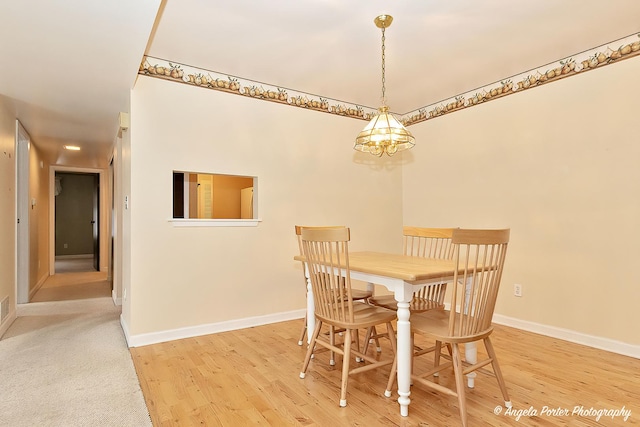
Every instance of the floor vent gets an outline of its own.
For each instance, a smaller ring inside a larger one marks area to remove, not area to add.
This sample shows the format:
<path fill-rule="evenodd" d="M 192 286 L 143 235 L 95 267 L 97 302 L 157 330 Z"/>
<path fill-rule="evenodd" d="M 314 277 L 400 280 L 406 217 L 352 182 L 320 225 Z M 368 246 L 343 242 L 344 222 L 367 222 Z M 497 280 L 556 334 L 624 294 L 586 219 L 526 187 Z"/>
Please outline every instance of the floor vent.
<path fill-rule="evenodd" d="M 0 303 L 0 324 L 4 321 L 7 316 L 9 312 L 9 298 L 7 295 Z"/>

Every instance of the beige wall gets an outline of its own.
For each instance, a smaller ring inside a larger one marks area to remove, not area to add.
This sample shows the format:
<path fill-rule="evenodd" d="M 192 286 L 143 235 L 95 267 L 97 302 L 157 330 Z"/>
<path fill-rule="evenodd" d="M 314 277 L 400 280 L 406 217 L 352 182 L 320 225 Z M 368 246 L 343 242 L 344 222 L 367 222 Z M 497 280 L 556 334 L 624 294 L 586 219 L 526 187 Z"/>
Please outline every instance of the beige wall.
<path fill-rule="evenodd" d="M 15 144 L 16 118 L 12 107 L 8 99 L 0 95 L 0 301 L 9 296 L 9 304 L 12 315 L 8 316 L 4 322 L 0 324 L 0 336 L 8 328 L 10 321 L 15 317 L 15 304 L 16 300 L 15 287 L 15 225 L 16 221 L 15 212 Z"/>
<path fill-rule="evenodd" d="M 49 167 L 40 151 L 32 141 L 29 152 L 29 200 L 35 199 L 35 206 L 30 203 L 29 218 L 29 284 L 30 298 L 34 294 L 49 276 Z"/>
<path fill-rule="evenodd" d="M 411 154 L 414 160 L 403 168 L 403 216 L 405 224 L 423 226 L 512 227 L 511 240 L 503 283 L 496 312 L 501 315 L 637 345 L 640 341 L 637 326 L 640 322 L 640 270 L 631 267 L 638 264 L 640 233 L 640 149 L 638 133 L 638 114 L 640 110 L 640 57 L 620 63 L 426 122 L 411 128 L 418 142 Z M 513 283 L 523 284 L 523 298 L 513 297 Z"/>
<path fill-rule="evenodd" d="M 621 270 L 636 263 L 640 213 L 640 173 L 636 164 L 640 151 L 634 126 L 640 106 L 638 76 L 640 57 L 412 126 L 418 146 L 399 157 L 378 159 L 352 151 L 353 137 L 365 123 L 142 77 L 132 93 L 131 143 L 123 145 L 124 176 L 130 165 L 131 177 L 124 179 L 124 193 L 130 188 L 131 209 L 124 213 L 124 264 L 130 262 L 130 276 L 124 266 L 123 286 L 131 291 L 122 311 L 131 336 L 302 309 L 304 303 L 299 267 L 290 257 L 298 250 L 293 235 L 293 224 L 344 224 L 352 228 L 352 249 L 400 250 L 401 225 L 512 228 L 512 238 L 497 314 L 506 318 L 635 345 L 640 342 L 634 327 L 640 319 L 636 306 L 640 296 L 640 272 Z M 260 184 L 257 194 L 259 216 L 264 221 L 257 227 L 181 228 L 171 224 L 171 171 L 194 170 L 205 172 L 257 176 Z M 512 297 L 513 283 L 523 284 L 524 297 Z M 214 114 L 217 120 L 200 120 L 206 114 Z M 170 99 L 173 109 L 161 107 Z"/>
<path fill-rule="evenodd" d="M 16 155 L 15 151 L 16 117 L 12 104 L 7 98 L 0 96 L 0 168 L 0 187 L 3 192 L 0 197 L 0 301 L 8 296 L 10 311 L 15 314 L 16 295 L 15 268 L 16 243 L 15 238 L 16 226 L 16 194 L 15 179 Z M 48 198 L 48 167 L 37 147 L 31 142 L 29 150 L 29 200 L 35 200 L 35 204 L 29 210 L 29 289 L 31 296 L 48 276 Z M 0 329 L 0 335 L 5 329 L 8 324 L 1 324 Z M 10 315 L 6 321 L 12 320 Z"/>
<path fill-rule="evenodd" d="M 131 125 L 131 227 L 130 231 L 131 265 L 130 299 L 123 304 L 123 320 L 134 335 L 302 309 L 305 305 L 304 288 L 299 264 L 291 258 L 298 251 L 293 225 L 343 224 L 352 227 L 352 249 L 401 249 L 401 157 L 381 160 L 353 151 L 354 138 L 366 123 L 358 121 L 186 86 L 141 76 L 132 94 Z M 257 202 L 261 223 L 256 227 L 179 228 L 172 225 L 172 170 L 197 171 L 258 177 Z"/>
<path fill-rule="evenodd" d="M 213 178 L 213 218 L 240 218 L 241 196 L 241 189 L 253 186 L 253 178 L 240 177 L 224 175 L 215 175 Z"/>

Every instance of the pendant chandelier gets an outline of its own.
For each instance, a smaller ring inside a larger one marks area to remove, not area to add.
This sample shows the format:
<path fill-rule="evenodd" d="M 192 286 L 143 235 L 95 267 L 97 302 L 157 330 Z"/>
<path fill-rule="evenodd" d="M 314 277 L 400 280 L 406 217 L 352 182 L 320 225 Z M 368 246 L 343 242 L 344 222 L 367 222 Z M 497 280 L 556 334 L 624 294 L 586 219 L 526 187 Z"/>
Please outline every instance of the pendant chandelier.
<path fill-rule="evenodd" d="M 358 151 L 367 152 L 378 157 L 385 153 L 390 156 L 399 151 L 411 148 L 415 145 L 415 139 L 411 133 L 389 112 L 389 108 L 386 104 L 385 89 L 385 29 L 391 25 L 393 17 L 389 15 L 380 15 L 374 19 L 375 25 L 382 30 L 382 105 L 379 109 L 377 114 L 373 117 L 369 123 L 357 136 L 354 149 Z"/>

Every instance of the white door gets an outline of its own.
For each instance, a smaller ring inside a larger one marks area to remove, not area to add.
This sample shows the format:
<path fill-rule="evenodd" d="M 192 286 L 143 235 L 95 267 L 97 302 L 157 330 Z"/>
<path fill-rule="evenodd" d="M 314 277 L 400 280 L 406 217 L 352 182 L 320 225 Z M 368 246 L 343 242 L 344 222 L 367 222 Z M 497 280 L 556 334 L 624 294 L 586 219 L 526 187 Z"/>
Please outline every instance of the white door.
<path fill-rule="evenodd" d="M 16 299 L 19 304 L 29 302 L 29 153 L 30 137 L 19 121 L 16 121 L 16 210 L 17 222 L 16 245 L 17 249 L 16 254 L 16 280 L 17 286 Z"/>

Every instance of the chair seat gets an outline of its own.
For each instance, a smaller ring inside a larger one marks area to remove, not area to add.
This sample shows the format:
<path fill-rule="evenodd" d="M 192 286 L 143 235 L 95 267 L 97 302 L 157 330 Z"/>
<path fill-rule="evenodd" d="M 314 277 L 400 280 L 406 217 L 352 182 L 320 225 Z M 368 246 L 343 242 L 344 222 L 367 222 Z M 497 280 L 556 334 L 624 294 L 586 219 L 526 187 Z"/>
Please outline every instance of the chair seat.
<path fill-rule="evenodd" d="M 358 302 L 354 302 L 353 306 L 354 312 L 354 321 L 353 323 L 324 318 L 316 313 L 316 317 L 320 320 L 328 324 L 334 325 L 335 327 L 347 329 L 355 329 L 366 328 L 383 323 L 390 322 L 396 320 L 396 312 L 382 307 L 373 306 L 365 303 Z"/>
<path fill-rule="evenodd" d="M 353 300 L 363 300 L 372 297 L 373 293 L 372 291 L 363 290 L 352 288 L 351 291 Z"/>
<path fill-rule="evenodd" d="M 439 341 L 450 343 L 456 342 L 461 343 L 477 341 L 482 339 L 490 334 L 493 328 L 491 327 L 481 332 L 466 336 L 460 336 L 452 337 L 449 329 L 450 319 L 450 310 L 439 309 L 437 310 L 431 310 L 411 317 L 411 326 L 412 332 L 427 336 Z M 456 320 L 460 316 L 456 314 Z"/>
<path fill-rule="evenodd" d="M 445 307 L 444 305 L 432 300 L 418 297 L 414 297 L 410 304 L 410 311 L 418 313 L 436 309 Z M 397 310 L 397 302 L 393 295 L 383 295 L 385 296 L 371 297 L 369 300 L 370 303 L 377 306 L 383 307 L 390 310 Z"/>

